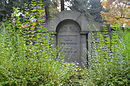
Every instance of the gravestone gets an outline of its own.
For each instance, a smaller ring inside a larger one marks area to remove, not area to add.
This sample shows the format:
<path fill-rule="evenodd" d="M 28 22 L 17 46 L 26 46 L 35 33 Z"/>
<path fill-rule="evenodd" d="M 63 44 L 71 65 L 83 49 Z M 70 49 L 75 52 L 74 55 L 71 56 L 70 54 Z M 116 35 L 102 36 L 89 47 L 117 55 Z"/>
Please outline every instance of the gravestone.
<path fill-rule="evenodd" d="M 71 20 L 66 20 L 62 22 L 61 23 L 57 28 L 57 44 L 59 47 L 63 46 L 64 53 L 63 53 L 65 56 L 65 60 L 68 62 L 79 62 L 80 60 L 81 52 L 80 53 L 81 49 L 80 51 L 81 46 L 80 33 L 80 28 L 77 23 Z"/>
<path fill-rule="evenodd" d="M 50 19 L 48 25 L 47 23 L 47 28 L 49 32 L 53 32 L 54 45 L 59 47 L 65 56 L 65 61 L 70 62 L 80 63 L 79 64 L 79 65 L 84 66 L 88 64 L 88 56 L 89 58 L 88 52 L 91 52 L 90 41 L 91 43 L 91 36 L 90 32 L 95 31 L 100 31 L 100 25 L 97 23 L 92 21 L 88 21 L 86 17 L 82 14 L 78 12 L 74 11 L 63 11 L 55 15 L 54 16 L 51 20 Z"/>

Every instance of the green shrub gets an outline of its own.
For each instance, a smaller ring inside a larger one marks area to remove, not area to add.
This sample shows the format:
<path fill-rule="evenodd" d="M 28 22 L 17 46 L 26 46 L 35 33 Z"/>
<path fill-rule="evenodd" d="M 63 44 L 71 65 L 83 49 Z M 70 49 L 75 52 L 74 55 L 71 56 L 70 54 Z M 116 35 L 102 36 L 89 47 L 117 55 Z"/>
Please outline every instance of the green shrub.
<path fill-rule="evenodd" d="M 74 84 L 71 80 L 74 75 L 75 75 L 75 71 L 73 67 L 74 64 L 72 63 L 65 63 L 62 56 L 57 57 L 58 50 L 55 49 L 52 42 L 51 38 L 50 33 L 47 32 L 46 28 L 41 28 L 44 29 L 39 32 L 40 31 L 34 31 L 36 32 L 32 34 L 26 35 L 27 32 L 24 33 L 25 36 L 20 32 L 21 28 L 18 28 L 18 30 L 16 30 L 15 26 L 8 21 L 4 22 L 1 22 L 0 37 L 0 82 L 0 86 L 61 86 L 59 85 L 64 86 Z M 31 39 L 31 42 L 27 43 L 27 41 L 30 41 Z M 30 33 L 34 32 L 32 31 L 30 32 Z M 35 36 L 32 38 L 30 37 Z"/>
<path fill-rule="evenodd" d="M 130 32 L 126 30 L 127 31 L 116 31 L 112 34 L 115 34 L 115 38 L 112 41 L 118 40 L 118 42 L 114 44 L 113 43 L 112 49 L 113 49 L 111 53 L 105 52 L 100 52 L 98 51 L 102 51 L 102 43 L 97 49 L 96 56 L 93 56 L 91 59 L 91 63 L 90 67 L 87 68 L 82 70 L 81 73 L 83 73 L 83 77 L 82 82 L 83 86 L 129 86 L 130 84 L 130 42 L 129 38 L 130 36 Z M 101 41 L 104 39 L 100 39 Z M 122 34 L 119 34 L 120 33 Z"/>
<path fill-rule="evenodd" d="M 30 8 L 26 8 L 26 12 L 24 17 L 21 19 L 19 16 L 15 16 L 15 14 L 12 14 L 12 19 L 15 20 L 15 24 L 12 24 L 12 20 L 6 20 L 5 22 L 1 22 L 0 37 L 0 82 L 0 86 L 62 86 L 65 84 L 70 82 L 70 79 L 74 73 L 73 63 L 65 63 L 63 57 L 64 56 L 57 56 L 58 50 L 53 46 L 52 37 L 50 33 L 47 30 L 45 26 L 45 19 L 43 16 L 44 12 L 43 8 L 43 4 L 39 4 L 37 3 L 41 3 L 42 0 L 38 0 L 37 2 L 32 1 L 30 5 L 31 6 Z M 14 8 L 14 10 L 16 14 L 19 12 L 18 9 Z M 31 17 L 32 19 L 29 18 Z"/>
<path fill-rule="evenodd" d="M 45 27 L 41 30 L 35 31 L 35 33 L 23 36 L 22 35 L 20 31 L 22 29 L 16 30 L 14 25 L 13 25 L 8 21 L 4 22 L 1 22 L 0 37 L 0 81 L 0 86 L 58 86 L 69 82 L 71 75 L 72 77 L 73 71 L 73 64 L 69 63 L 64 63 L 64 61 L 61 56 L 57 57 L 57 51 L 54 47 L 51 39 L 50 32 L 49 34 L 45 28 Z M 32 40 L 27 45 L 26 42 Z M 34 31 L 30 32 L 31 33 Z"/>

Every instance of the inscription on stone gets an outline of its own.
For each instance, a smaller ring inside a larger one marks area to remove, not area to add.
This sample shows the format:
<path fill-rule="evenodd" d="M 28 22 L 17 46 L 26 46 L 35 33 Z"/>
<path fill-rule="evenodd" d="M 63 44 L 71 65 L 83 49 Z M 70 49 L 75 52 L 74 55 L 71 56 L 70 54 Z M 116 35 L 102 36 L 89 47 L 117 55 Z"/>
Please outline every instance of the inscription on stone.
<path fill-rule="evenodd" d="M 81 54 L 80 56 L 81 52 L 80 51 L 81 46 L 80 41 L 80 27 L 77 25 L 78 24 L 73 21 L 63 21 L 61 25 L 60 24 L 58 28 L 57 43 L 59 47 L 62 47 L 63 46 L 62 50 L 63 50 L 65 56 L 65 60 L 68 62 L 78 62 L 80 58 Z"/>

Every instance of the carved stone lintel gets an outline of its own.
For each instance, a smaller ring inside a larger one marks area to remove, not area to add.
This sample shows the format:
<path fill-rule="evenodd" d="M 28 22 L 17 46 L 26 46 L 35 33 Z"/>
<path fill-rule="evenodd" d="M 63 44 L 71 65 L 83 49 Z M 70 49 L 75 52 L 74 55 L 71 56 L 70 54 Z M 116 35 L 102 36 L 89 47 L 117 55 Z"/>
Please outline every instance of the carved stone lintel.
<path fill-rule="evenodd" d="M 80 33 L 81 35 L 85 35 L 88 34 L 88 31 L 81 31 Z"/>

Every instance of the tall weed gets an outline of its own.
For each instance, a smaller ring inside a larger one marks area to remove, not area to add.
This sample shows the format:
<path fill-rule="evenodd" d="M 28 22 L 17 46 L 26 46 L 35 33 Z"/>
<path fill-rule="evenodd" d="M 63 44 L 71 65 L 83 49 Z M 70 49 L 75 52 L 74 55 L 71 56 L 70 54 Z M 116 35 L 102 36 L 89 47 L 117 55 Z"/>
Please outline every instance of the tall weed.
<path fill-rule="evenodd" d="M 18 21 L 19 25 L 16 29 L 16 26 L 12 24 L 8 19 L 7 21 L 3 22 L 1 22 L 0 37 L 0 82 L 0 86 L 59 86 L 65 84 L 63 83 L 68 83 L 73 73 L 73 64 L 69 63 L 65 63 L 62 56 L 58 56 L 57 58 L 57 51 L 59 51 L 55 49 L 53 45 L 52 38 L 50 34 L 43 25 L 41 21 L 43 20 L 39 20 L 37 21 L 38 25 L 33 25 L 39 30 L 30 30 L 31 27 L 21 28 L 21 25 Z M 24 23 L 29 23 L 27 24 L 31 25 L 30 23 L 26 22 Z"/>
<path fill-rule="evenodd" d="M 112 47 L 112 51 L 110 53 L 106 52 L 100 52 L 98 51 L 102 51 L 102 43 L 99 47 L 98 45 L 97 51 L 98 50 L 96 55 L 92 57 L 91 62 L 91 64 L 89 68 L 83 69 L 82 74 L 83 72 L 83 78 L 82 82 L 83 86 L 129 86 L 130 84 L 130 42 L 129 38 L 130 36 L 130 32 L 128 30 L 124 31 L 120 31 L 122 30 L 113 32 L 114 36 L 113 40 L 111 40 L 118 43 L 113 44 Z M 104 39 L 100 39 L 101 42 Z M 99 37 L 102 38 L 102 35 Z M 120 32 L 121 34 L 118 33 Z"/>

